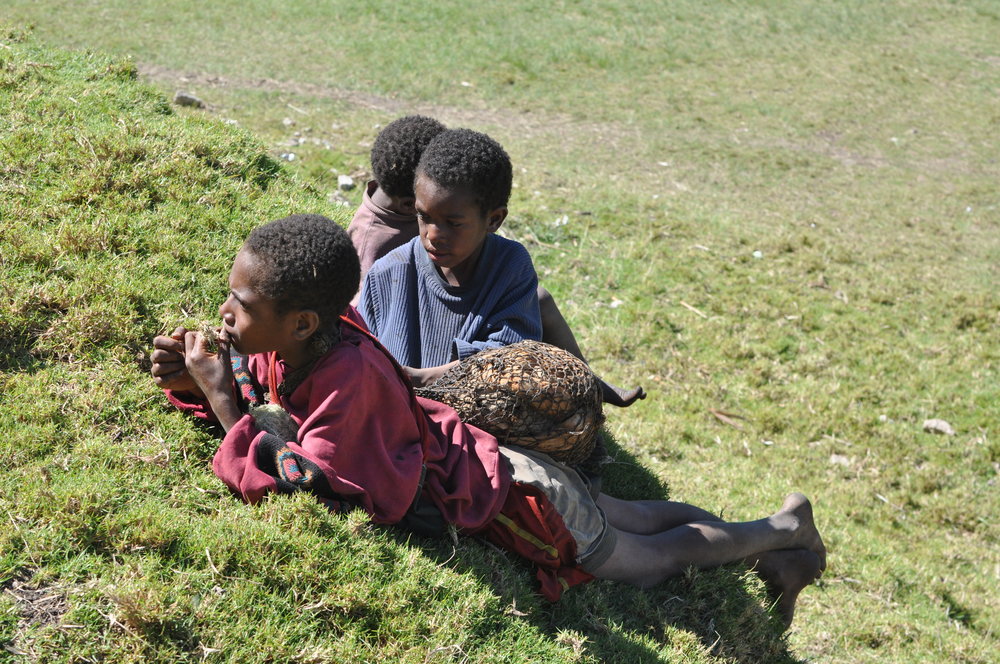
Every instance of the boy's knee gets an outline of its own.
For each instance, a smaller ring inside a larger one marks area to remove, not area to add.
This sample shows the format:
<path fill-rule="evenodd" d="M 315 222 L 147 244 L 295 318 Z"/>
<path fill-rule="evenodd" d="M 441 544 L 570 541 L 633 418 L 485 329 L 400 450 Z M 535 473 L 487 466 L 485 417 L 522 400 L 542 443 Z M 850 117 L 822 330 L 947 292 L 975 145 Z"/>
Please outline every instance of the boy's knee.
<path fill-rule="evenodd" d="M 540 306 L 551 306 L 554 304 L 554 300 L 550 292 L 545 288 L 541 285 L 538 285 L 537 290 L 537 297 L 539 301 Z"/>
<path fill-rule="evenodd" d="M 554 299 L 550 292 L 546 290 L 543 286 L 539 285 L 537 289 L 537 294 L 540 313 L 544 329 L 547 322 L 549 327 L 558 319 L 559 312 Z"/>

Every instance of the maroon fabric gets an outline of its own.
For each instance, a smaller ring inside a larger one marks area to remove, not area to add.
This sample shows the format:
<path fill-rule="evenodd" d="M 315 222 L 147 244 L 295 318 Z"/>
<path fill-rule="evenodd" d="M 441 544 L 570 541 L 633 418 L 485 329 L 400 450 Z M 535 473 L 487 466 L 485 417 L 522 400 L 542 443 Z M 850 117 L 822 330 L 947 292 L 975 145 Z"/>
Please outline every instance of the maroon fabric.
<path fill-rule="evenodd" d="M 594 577 L 576 565 L 577 548 L 576 543 L 555 507 L 541 490 L 535 487 L 517 482 L 513 482 L 499 515 L 478 533 L 495 544 L 520 556 L 535 564 L 541 594 L 550 601 L 556 602 L 565 590 L 572 586 L 591 581 Z"/>
<path fill-rule="evenodd" d="M 448 521 L 461 528 L 479 529 L 497 514 L 507 493 L 511 477 L 497 449 L 496 439 L 476 428 L 462 424 L 454 410 L 438 402 L 421 401 L 422 408 L 413 401 L 409 386 L 401 379 L 390 357 L 362 332 L 342 324 L 342 341 L 321 358 L 305 381 L 280 402 L 299 426 L 299 441 L 288 445 L 292 451 L 314 463 L 325 475 L 333 492 L 368 511 L 378 523 L 395 523 L 403 517 L 415 497 L 423 462 L 428 466 L 424 489 Z M 231 488 L 251 504 L 276 487 L 276 479 L 258 466 L 255 449 L 264 435 L 247 415 L 226 434 L 213 461 L 213 471 Z M 204 404 L 183 394 L 168 394 L 173 404 L 202 417 L 211 416 Z M 268 355 L 253 355 L 248 358 L 251 372 L 268 391 Z M 287 367 L 279 359 L 274 366 L 275 381 L 282 381 Z"/>
<path fill-rule="evenodd" d="M 348 320 L 356 326 L 362 329 L 366 333 L 370 335 L 371 334 L 362 316 L 353 305 L 349 305 L 341 316 Z"/>
<path fill-rule="evenodd" d="M 379 185 L 373 180 L 367 183 L 362 203 L 356 212 L 347 230 L 358 253 L 361 264 L 361 281 L 373 263 L 390 251 L 406 243 L 418 234 L 418 227 L 416 216 L 400 214 L 374 204 L 371 200 L 371 195 Z"/>

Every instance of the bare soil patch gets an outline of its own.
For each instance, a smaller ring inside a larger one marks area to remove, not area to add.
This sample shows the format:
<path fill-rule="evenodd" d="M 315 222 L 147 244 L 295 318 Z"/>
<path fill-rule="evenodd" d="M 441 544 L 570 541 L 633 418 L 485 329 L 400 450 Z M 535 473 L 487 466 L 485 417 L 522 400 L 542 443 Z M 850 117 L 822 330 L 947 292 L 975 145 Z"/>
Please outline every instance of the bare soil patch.
<path fill-rule="evenodd" d="M 60 626 L 63 617 L 70 608 L 66 594 L 62 589 L 54 585 L 39 585 L 31 583 L 32 573 L 23 571 L 2 586 L 3 592 L 13 598 L 19 614 L 18 625 L 12 641 L 1 645 L 6 651 L 15 654 L 28 654 L 22 651 L 25 646 L 23 636 L 30 627 Z"/>

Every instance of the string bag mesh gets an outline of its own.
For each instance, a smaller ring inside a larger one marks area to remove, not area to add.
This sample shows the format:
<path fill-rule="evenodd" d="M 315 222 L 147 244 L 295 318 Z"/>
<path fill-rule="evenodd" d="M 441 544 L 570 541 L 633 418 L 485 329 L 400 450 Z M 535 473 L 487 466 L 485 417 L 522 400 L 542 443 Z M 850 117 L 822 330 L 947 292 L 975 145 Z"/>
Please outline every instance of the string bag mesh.
<path fill-rule="evenodd" d="M 506 445 L 517 445 L 539 451 L 567 464 L 579 465 L 594 453 L 600 427 L 604 420 L 599 382 L 586 363 L 564 350 L 536 341 L 523 341 L 509 346 L 481 351 L 452 368 L 431 386 L 417 389 L 417 395 L 447 404 L 456 410 L 463 421 L 486 431 Z"/>

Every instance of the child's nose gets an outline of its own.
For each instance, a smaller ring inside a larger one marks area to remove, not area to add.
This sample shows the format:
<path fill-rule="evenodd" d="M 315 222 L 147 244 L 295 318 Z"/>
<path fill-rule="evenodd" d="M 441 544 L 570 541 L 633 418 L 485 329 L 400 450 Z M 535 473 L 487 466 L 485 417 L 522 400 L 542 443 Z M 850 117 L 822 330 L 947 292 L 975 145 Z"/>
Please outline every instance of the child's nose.
<path fill-rule="evenodd" d="M 428 241 L 434 244 L 440 241 L 444 235 L 440 226 L 436 224 L 429 224 L 426 228 L 426 236 Z"/>

